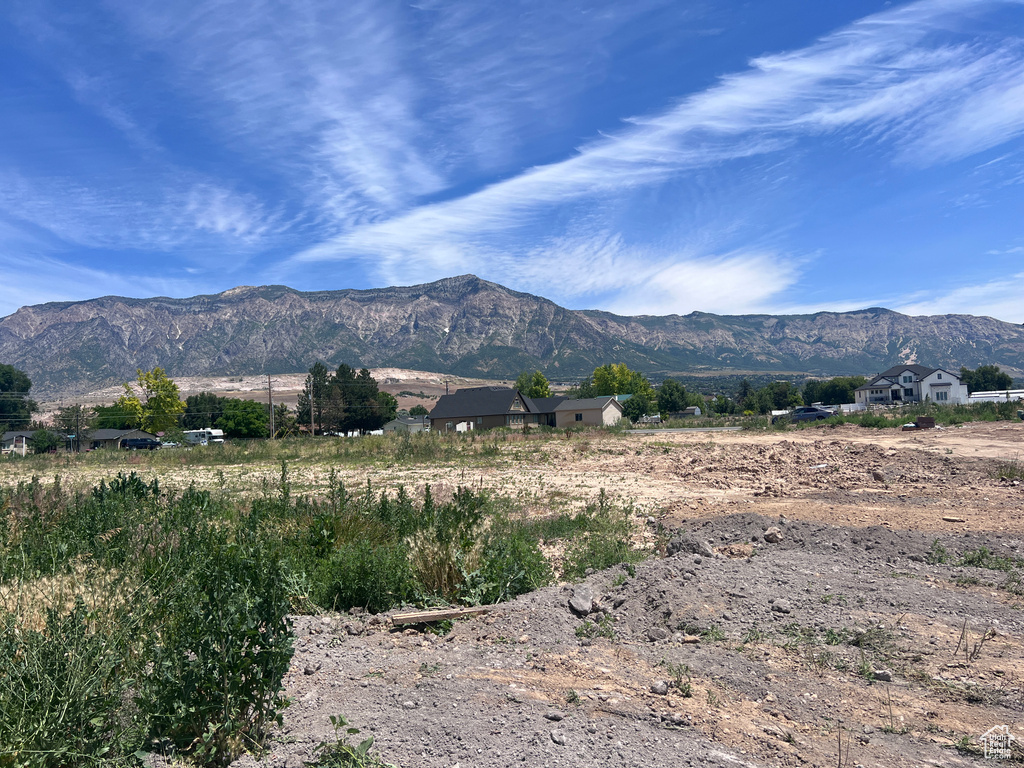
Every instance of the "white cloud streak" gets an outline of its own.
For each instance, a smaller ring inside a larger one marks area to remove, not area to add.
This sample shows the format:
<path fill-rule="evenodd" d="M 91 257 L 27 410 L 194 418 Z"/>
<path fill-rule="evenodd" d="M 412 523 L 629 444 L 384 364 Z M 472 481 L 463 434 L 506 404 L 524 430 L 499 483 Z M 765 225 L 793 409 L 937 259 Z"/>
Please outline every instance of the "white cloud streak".
<path fill-rule="evenodd" d="M 77 265 L 34 252 L 31 256 L 31 269 L 25 269 L 24 251 L 14 256 L 0 256 L 0 267 L 6 276 L 0 283 L 0 317 L 10 314 L 23 306 L 55 301 L 68 301 L 87 300 L 101 295 L 144 296 L 187 296 L 211 291 L 211 285 L 198 280 L 146 276 L 141 274 L 127 274 Z"/>
<path fill-rule="evenodd" d="M 963 286 L 944 292 L 931 290 L 926 297 L 916 296 L 912 299 L 895 302 L 893 308 L 901 312 L 914 315 L 957 314 L 968 314 L 988 316 L 1012 323 L 1024 323 L 1024 302 L 1021 298 L 1024 294 L 1024 271 L 987 282 Z"/>
<path fill-rule="evenodd" d="M 286 225 L 279 214 L 266 211 L 253 196 L 242 195 L 187 174 L 168 174 L 160 187 L 146 187 L 145 193 L 119 185 L 87 187 L 65 178 L 29 178 L 13 172 L 0 172 L 0 210 L 11 217 L 50 233 L 64 242 L 89 248 L 167 252 L 185 250 L 207 265 L 217 261 L 226 244 L 231 244 L 232 256 L 224 257 L 227 263 L 239 265 L 246 249 L 255 247 L 263 236 L 278 232 Z"/>
<path fill-rule="evenodd" d="M 835 134 L 854 145 L 869 141 L 889 146 L 897 161 L 912 166 L 948 161 L 994 146 L 1024 132 L 1024 99 L 1019 99 L 1024 63 L 1020 41 L 957 41 L 957 31 L 975 13 L 1003 5 L 962 0 L 926 0 L 864 19 L 802 50 L 754 59 L 748 71 L 723 78 L 718 85 L 685 99 L 663 114 L 633 119 L 623 132 L 588 143 L 571 159 L 535 168 L 471 194 L 361 226 L 294 256 L 291 269 L 314 261 L 360 259 L 377 265 L 380 276 L 409 282 L 470 270 L 500 279 L 524 271 L 516 268 L 521 258 L 538 258 L 537 247 L 524 252 L 512 238 L 549 211 L 627 195 L 629 191 L 683 177 L 689 172 L 775 152 L 807 138 Z M 549 261 L 574 278 L 557 284 L 563 297 L 613 290 L 624 275 L 647 275 L 646 286 L 667 299 L 658 303 L 664 309 L 706 306 L 707 288 L 689 293 L 685 276 L 696 261 L 732 267 L 731 279 L 754 288 L 740 306 L 762 303 L 793 283 L 800 271 L 781 255 L 726 256 L 711 250 L 687 256 L 665 248 L 618 248 L 618 270 L 599 269 L 608 256 L 585 238 L 575 246 L 552 251 Z M 550 280 L 535 280 L 522 287 L 551 289 Z M 621 306 L 638 304 L 627 295 Z"/>

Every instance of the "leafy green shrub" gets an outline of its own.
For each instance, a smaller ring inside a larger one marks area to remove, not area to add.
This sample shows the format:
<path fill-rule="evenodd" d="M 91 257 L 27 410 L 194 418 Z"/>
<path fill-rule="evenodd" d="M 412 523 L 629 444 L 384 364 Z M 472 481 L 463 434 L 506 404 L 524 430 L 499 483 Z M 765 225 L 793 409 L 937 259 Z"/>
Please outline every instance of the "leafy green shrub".
<path fill-rule="evenodd" d="M 1020 561 L 1012 557 L 996 555 L 985 547 L 965 552 L 958 563 L 959 566 L 980 568 L 993 570 L 1010 571 L 1019 564 L 1024 565 L 1024 561 Z"/>
<path fill-rule="evenodd" d="M 484 586 L 478 593 L 477 598 L 480 603 L 495 603 L 505 601 L 547 585 L 551 582 L 553 575 L 551 567 L 541 551 L 537 540 L 531 536 L 528 527 L 521 522 L 502 516 L 494 519 L 486 535 L 482 549 L 479 576 Z"/>
<path fill-rule="evenodd" d="M 261 743 L 266 726 L 280 719 L 278 711 L 284 703 L 279 692 L 293 652 L 285 574 L 279 560 L 258 543 L 243 535 L 233 543 L 222 529 L 212 526 L 196 532 L 168 564 L 167 577 L 158 596 L 160 626 L 152 656 L 152 670 L 145 680 L 143 702 L 152 715 L 153 734 L 172 741 L 179 749 L 191 751 L 202 762 L 227 764 L 243 750 Z"/>
<path fill-rule="evenodd" d="M 313 575 L 313 595 L 315 603 L 333 610 L 346 610 L 353 607 L 360 607 L 374 613 L 385 611 L 414 597 L 416 584 L 409 561 L 409 549 L 407 544 L 367 541 L 343 543 Z"/>
<path fill-rule="evenodd" d="M 332 716 L 330 721 L 335 730 L 335 740 L 322 742 L 315 748 L 316 755 L 314 761 L 304 763 L 311 768 L 394 768 L 390 764 L 384 763 L 379 756 L 370 751 L 375 740 L 371 735 L 354 746 L 348 743 L 348 735 L 360 734 L 359 728 L 347 727 L 350 723 L 342 716 Z"/>
<path fill-rule="evenodd" d="M 572 579 L 582 578 L 588 569 L 601 570 L 623 563 L 637 562 L 644 556 L 632 548 L 631 541 L 634 527 L 628 510 L 611 504 L 602 490 L 596 505 L 592 505 L 585 510 L 589 520 L 588 531 L 574 539 L 567 548 L 563 571 L 566 577 Z"/>
<path fill-rule="evenodd" d="M 938 538 L 934 539 L 926 556 L 926 562 L 933 565 L 946 563 L 949 558 L 949 554 L 947 550 L 942 544 Z"/>

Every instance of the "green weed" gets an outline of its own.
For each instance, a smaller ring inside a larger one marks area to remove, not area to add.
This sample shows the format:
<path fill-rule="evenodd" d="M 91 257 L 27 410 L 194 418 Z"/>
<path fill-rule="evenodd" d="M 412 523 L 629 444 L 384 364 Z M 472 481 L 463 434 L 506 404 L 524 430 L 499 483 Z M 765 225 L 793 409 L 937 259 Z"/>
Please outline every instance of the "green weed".
<path fill-rule="evenodd" d="M 366 738 L 357 745 L 353 745 L 348 742 L 348 736 L 360 734 L 360 729 L 351 727 L 343 715 L 331 716 L 330 721 L 335 731 L 335 740 L 322 742 L 316 747 L 313 761 L 304 763 L 312 768 L 395 768 L 392 764 L 386 763 L 378 755 L 371 752 L 374 741 L 372 736 Z"/>

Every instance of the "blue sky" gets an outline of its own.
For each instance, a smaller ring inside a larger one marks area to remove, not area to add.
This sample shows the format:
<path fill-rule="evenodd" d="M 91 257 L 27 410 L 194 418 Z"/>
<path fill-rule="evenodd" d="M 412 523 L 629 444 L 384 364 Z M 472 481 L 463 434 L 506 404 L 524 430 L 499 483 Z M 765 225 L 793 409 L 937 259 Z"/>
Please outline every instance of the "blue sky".
<path fill-rule="evenodd" d="M 155 0 L 5 0 L 0 12 L 0 316 L 27 304 L 109 295 L 180 297 L 272 282 L 309 290 L 412 284 L 469 273 L 576 308 L 598 308 L 627 314 L 797 312 L 884 306 L 914 314 L 971 313 L 1024 323 L 1024 0 L 689 2 L 685 0 L 473 1 Z"/>

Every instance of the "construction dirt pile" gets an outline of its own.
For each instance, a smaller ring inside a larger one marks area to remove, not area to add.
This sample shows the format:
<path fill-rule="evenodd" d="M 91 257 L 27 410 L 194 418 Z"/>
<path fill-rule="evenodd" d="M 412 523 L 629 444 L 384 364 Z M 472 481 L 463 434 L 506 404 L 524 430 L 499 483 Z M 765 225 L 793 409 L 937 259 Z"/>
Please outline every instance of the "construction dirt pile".
<path fill-rule="evenodd" d="M 286 684 L 291 703 L 263 758 L 265 766 L 299 766 L 312 758 L 317 743 L 335 738 L 329 716 L 342 715 L 360 731 L 353 744 L 372 734 L 382 759 L 401 766 L 876 766 L 985 765 L 982 736 L 1005 725 L 1016 738 L 1008 765 L 1024 763 L 1024 582 L 1024 488 L 1000 458 L 1024 437 L 1024 424 L 996 434 L 991 426 L 922 438 L 911 433 L 876 443 L 867 431 L 750 436 L 701 436 L 631 438 L 627 450 L 576 452 L 542 462 L 553 477 L 584 460 L 595 474 L 622 478 L 627 463 L 642 475 L 640 502 L 663 501 L 660 515 L 647 503 L 640 522 L 659 543 L 660 554 L 637 565 L 592 574 L 582 583 L 549 587 L 454 624 L 445 635 L 396 621 L 399 612 L 373 617 L 359 613 L 295 617 L 296 651 Z M 608 484 L 619 497 L 631 496 L 630 486 Z M 247 756 L 235 765 L 255 765 Z"/>

